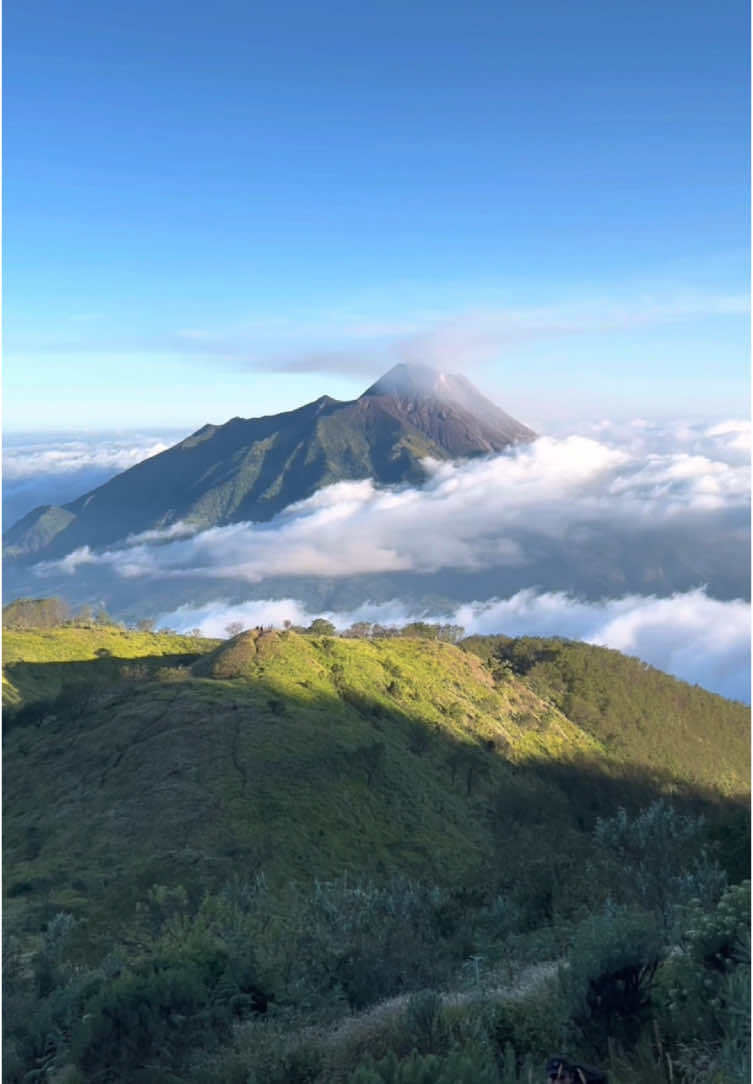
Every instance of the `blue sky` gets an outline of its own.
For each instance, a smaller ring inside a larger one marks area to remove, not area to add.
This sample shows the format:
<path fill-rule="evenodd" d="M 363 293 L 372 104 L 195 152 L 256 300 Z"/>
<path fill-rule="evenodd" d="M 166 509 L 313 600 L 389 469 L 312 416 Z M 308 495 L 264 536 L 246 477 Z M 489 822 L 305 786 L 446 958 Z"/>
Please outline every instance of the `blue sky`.
<path fill-rule="evenodd" d="M 740 0 L 589 3 L 416 2 L 339 3 L 103 3 L 42 1 L 5 7 L 4 287 L 5 423 L 7 430 L 198 426 L 293 407 L 324 392 L 350 398 L 397 360 L 416 358 L 466 373 L 509 411 L 537 424 L 566 407 L 588 414 L 694 412 L 740 414 L 748 408 L 748 6 Z"/>

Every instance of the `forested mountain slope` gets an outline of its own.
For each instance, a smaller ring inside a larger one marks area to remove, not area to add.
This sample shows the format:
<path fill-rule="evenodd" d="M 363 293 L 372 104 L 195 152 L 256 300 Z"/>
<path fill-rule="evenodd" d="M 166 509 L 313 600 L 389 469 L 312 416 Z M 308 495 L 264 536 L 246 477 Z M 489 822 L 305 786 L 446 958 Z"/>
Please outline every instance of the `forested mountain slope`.
<path fill-rule="evenodd" d="M 242 521 L 264 521 L 322 487 L 339 481 L 370 478 L 380 483 L 419 482 L 425 477 L 421 459 L 461 458 L 497 452 L 517 442 L 533 440 L 535 434 L 480 395 L 464 377 L 438 373 L 421 366 L 398 365 L 355 401 L 343 402 L 324 396 L 295 410 L 259 418 L 234 418 L 222 425 L 206 425 L 181 442 L 125 471 L 96 489 L 63 506 L 36 508 L 4 533 L 4 555 L 11 559 L 59 557 L 83 546 L 100 547 L 148 530 L 163 530 L 185 521 L 193 530 Z"/>

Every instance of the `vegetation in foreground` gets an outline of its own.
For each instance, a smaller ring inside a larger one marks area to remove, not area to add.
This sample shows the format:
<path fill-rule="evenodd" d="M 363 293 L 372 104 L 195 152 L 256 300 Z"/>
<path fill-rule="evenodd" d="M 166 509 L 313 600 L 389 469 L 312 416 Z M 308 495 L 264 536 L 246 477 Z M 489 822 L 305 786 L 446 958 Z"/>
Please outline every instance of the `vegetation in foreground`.
<path fill-rule="evenodd" d="M 223 643 L 101 625 L 6 630 L 5 845 L 5 1081 L 22 1081 L 349 1082 L 363 1084 L 537 1081 L 547 1057 L 561 1049 L 608 1070 L 613 1084 L 662 1081 L 735 1083 L 750 1077 L 746 711 L 607 651 L 559 641 L 478 639 L 455 645 L 425 627 L 400 638 L 359 628 L 346 640 L 320 624 L 312 631 L 244 632 Z M 714 738 L 712 766 L 688 752 Z"/>

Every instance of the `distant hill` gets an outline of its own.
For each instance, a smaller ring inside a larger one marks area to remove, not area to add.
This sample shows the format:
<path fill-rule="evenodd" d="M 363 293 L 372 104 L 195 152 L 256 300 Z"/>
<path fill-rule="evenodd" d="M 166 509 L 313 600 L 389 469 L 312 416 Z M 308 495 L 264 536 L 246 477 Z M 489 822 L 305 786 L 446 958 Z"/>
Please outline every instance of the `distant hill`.
<path fill-rule="evenodd" d="M 5 878 L 8 913 L 66 911 L 110 922 L 155 884 L 190 884 L 197 893 L 242 869 L 248 874 L 260 868 L 275 883 L 357 870 L 375 876 L 403 874 L 450 884 L 491 866 L 509 878 L 538 877 L 530 892 L 547 892 L 553 874 L 580 876 L 578 861 L 596 816 L 645 805 L 659 794 L 708 810 L 746 801 L 748 790 L 748 711 L 600 648 L 588 648 L 588 666 L 554 641 L 529 647 L 522 641 L 469 641 L 462 647 L 423 638 L 356 640 L 282 632 L 246 632 L 225 643 L 101 628 L 5 631 L 7 696 L 4 800 Z"/>
<path fill-rule="evenodd" d="M 173 447 L 134 466 L 98 488 L 61 507 L 46 506 L 35 509 L 4 533 L 5 558 L 56 558 L 84 545 L 102 547 L 143 531 L 165 529 L 184 521 L 196 529 L 242 521 L 266 521 L 291 503 L 306 498 L 323 486 L 344 480 L 371 478 L 382 484 L 422 481 L 422 458 L 453 459 L 498 452 L 512 444 L 533 440 L 536 434 L 484 398 L 464 377 L 440 373 L 422 366 L 397 365 L 355 401 L 341 402 L 326 396 L 293 411 L 255 419 L 234 418 L 222 426 L 207 425 Z"/>

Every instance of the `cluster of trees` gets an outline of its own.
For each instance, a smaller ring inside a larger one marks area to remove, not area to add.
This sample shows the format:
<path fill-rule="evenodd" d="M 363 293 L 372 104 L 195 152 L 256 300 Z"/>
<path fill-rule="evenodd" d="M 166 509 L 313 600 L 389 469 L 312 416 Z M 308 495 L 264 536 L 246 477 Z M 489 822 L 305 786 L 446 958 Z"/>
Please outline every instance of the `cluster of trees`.
<path fill-rule="evenodd" d="M 16 599 L 2 608 L 2 627 L 14 629 L 53 628 L 67 625 L 78 626 L 105 625 L 110 626 L 117 624 L 101 603 L 95 606 L 85 604 L 74 611 L 66 601 L 56 596 L 36 599 L 28 598 Z"/>
<path fill-rule="evenodd" d="M 406 637 L 436 640 L 456 644 L 462 640 L 465 632 L 464 628 L 455 624 L 432 623 L 417 621 L 401 626 L 386 626 L 364 622 L 355 623 L 343 632 L 343 637 L 347 638 L 370 639 L 378 639 L 398 637 Z"/>
<path fill-rule="evenodd" d="M 48 628 L 59 626 L 70 622 L 73 616 L 70 606 L 63 600 L 59 598 L 50 598 L 32 599 L 22 598 L 5 605 L 2 610 L 2 623 L 5 628 L 26 629 L 39 627 Z"/>
<path fill-rule="evenodd" d="M 67 601 L 58 597 L 26 598 L 17 599 L 5 605 L 2 610 L 2 627 L 16 630 L 47 629 L 63 626 L 89 628 L 94 626 L 128 628 L 143 632 L 159 631 L 170 634 L 174 631 L 163 627 L 157 630 L 155 618 L 142 618 L 130 625 L 118 620 L 108 613 L 103 604 L 84 604 L 74 610 Z M 228 627 L 229 635 L 235 635 L 244 629 L 242 623 Z M 203 634 L 198 627 L 188 631 L 189 636 L 199 637 Z"/>
<path fill-rule="evenodd" d="M 748 764 L 747 723 L 739 705 L 700 688 L 692 686 L 617 651 L 562 638 L 483 636 L 473 636 L 463 639 L 462 649 L 481 656 L 498 682 L 512 675 L 520 676 L 533 691 L 603 743 L 614 755 L 628 749 L 631 758 L 647 766 L 665 767 L 670 764 L 674 773 L 717 788 L 728 764 Z M 711 717 L 715 720 L 713 742 L 701 743 L 688 737 L 707 733 Z"/>
<path fill-rule="evenodd" d="M 339 636 L 352 639 L 382 639 L 400 637 L 420 638 L 458 644 L 463 638 L 465 632 L 464 628 L 458 625 L 417 621 L 401 626 L 388 626 L 363 621 L 354 623 L 340 634 L 332 622 L 324 618 L 316 618 L 307 626 L 298 626 L 287 620 L 283 622 L 283 628 L 297 633 L 320 636 Z M 238 635 L 249 628 L 242 621 L 228 623 L 225 630 L 229 637 Z"/>

